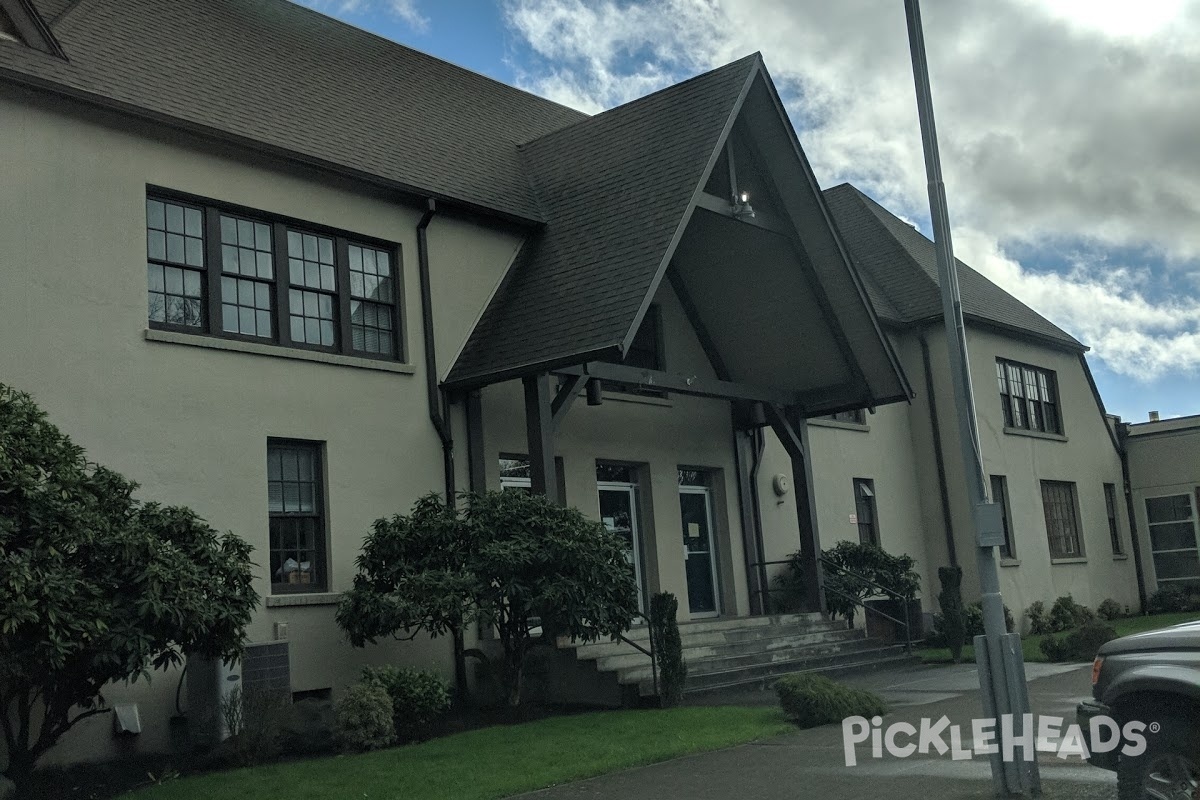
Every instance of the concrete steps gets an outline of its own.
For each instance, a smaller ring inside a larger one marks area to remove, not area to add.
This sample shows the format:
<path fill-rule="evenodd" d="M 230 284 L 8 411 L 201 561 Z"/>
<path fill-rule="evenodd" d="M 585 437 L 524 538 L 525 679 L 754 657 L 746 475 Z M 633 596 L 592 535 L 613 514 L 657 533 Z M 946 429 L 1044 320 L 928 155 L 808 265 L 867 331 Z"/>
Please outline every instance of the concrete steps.
<path fill-rule="evenodd" d="M 830 621 L 818 613 L 710 620 L 682 623 L 679 627 L 684 659 L 688 666 L 687 692 L 703 692 L 743 685 L 764 685 L 785 674 L 812 671 L 835 672 L 859 669 L 878 664 L 910 659 L 901 646 L 868 638 L 862 629 L 848 629 L 844 620 Z M 580 644 L 559 640 L 560 650 L 573 650 L 577 662 L 591 664 L 597 674 L 612 676 L 618 684 L 645 696 L 653 694 L 652 670 L 647 656 L 623 641 Z M 648 646 L 649 633 L 645 626 L 638 626 L 626 636 L 642 646 Z"/>

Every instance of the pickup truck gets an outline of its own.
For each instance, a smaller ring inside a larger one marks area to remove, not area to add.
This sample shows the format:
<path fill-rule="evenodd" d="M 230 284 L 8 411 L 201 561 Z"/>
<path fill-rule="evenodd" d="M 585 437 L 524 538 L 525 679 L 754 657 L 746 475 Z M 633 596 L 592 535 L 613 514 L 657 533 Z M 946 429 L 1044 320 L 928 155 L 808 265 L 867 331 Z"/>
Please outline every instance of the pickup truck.
<path fill-rule="evenodd" d="M 1092 668 L 1092 700 L 1078 705 L 1077 714 L 1080 730 L 1087 736 L 1094 717 L 1107 716 L 1123 727 L 1132 720 L 1144 723 L 1145 749 L 1139 755 L 1121 755 L 1120 749 L 1094 748 L 1089 740 L 1090 764 L 1117 772 L 1119 800 L 1200 800 L 1200 622 L 1192 622 L 1155 631 L 1131 635 L 1108 642 L 1101 647 Z"/>

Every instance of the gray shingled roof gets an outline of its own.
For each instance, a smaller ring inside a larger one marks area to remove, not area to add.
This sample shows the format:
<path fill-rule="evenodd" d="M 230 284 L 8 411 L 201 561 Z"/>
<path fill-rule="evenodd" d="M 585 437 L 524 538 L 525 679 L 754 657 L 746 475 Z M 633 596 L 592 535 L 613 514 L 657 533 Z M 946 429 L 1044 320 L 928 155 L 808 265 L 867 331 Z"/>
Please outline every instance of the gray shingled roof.
<path fill-rule="evenodd" d="M 375 179 L 379 182 L 538 222 L 541 216 L 515 146 L 583 119 L 585 115 L 353 27 L 284 0 L 83 0 L 73 8 L 62 0 L 34 0 L 46 20 L 69 57 L 69 63 L 28 48 L 0 45 L 0 77 L 37 85 L 273 149 Z"/>
<path fill-rule="evenodd" d="M 941 317 L 942 310 L 934 244 L 914 227 L 900 219 L 849 183 L 824 190 L 825 200 L 853 261 L 864 279 L 879 318 L 899 323 L 910 323 Z M 964 316 L 1025 333 L 1075 349 L 1087 349 L 1083 344 L 964 263 L 956 259 Z"/>
<path fill-rule="evenodd" d="M 525 163 L 548 221 L 545 230 L 527 243 L 507 285 L 488 308 L 447 378 L 451 382 L 482 375 L 504 374 L 532 364 L 545 363 L 618 347 L 629 333 L 718 143 L 738 98 L 761 62 L 756 54 L 588 119 L 522 146 Z"/>

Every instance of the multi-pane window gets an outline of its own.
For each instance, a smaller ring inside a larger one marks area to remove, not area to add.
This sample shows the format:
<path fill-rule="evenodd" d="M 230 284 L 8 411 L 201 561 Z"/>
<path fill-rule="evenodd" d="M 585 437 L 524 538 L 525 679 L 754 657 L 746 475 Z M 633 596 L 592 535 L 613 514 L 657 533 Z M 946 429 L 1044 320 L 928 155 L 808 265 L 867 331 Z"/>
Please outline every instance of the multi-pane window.
<path fill-rule="evenodd" d="M 879 546 L 879 532 L 874 485 L 872 479 L 854 478 L 853 483 L 857 525 L 861 543 Z"/>
<path fill-rule="evenodd" d="M 1116 488 L 1115 484 L 1105 482 L 1103 486 L 1106 506 L 1106 510 L 1113 555 L 1123 555 L 1123 547 L 1119 531 L 1117 509 Z"/>
<path fill-rule="evenodd" d="M 1006 476 L 992 475 L 990 479 L 992 502 L 998 504 L 1000 508 L 1004 539 L 1004 543 L 1000 547 L 1000 556 L 1005 559 L 1012 559 L 1016 557 L 1013 533 L 1011 527 L 1009 501 Z"/>
<path fill-rule="evenodd" d="M 1145 502 L 1150 543 L 1156 578 L 1160 585 L 1171 582 L 1200 586 L 1200 551 L 1197 546 L 1197 510 L 1189 493 L 1170 496 L 1147 498 Z"/>
<path fill-rule="evenodd" d="M 529 459 L 523 456 L 501 456 L 500 461 L 500 483 L 501 489 L 517 489 L 528 493 L 532 491 L 531 470 Z"/>
<path fill-rule="evenodd" d="M 1051 558 L 1075 558 L 1084 556 L 1078 512 L 1076 486 L 1073 482 L 1051 481 L 1041 481 L 1042 498 Z"/>
<path fill-rule="evenodd" d="M 1057 393 L 1056 374 L 1052 371 L 997 358 L 996 373 L 1002 406 L 1005 427 L 1059 434 L 1063 433 Z"/>
<path fill-rule="evenodd" d="M 264 223 L 222 214 L 220 218 L 222 279 L 221 283 L 222 327 L 225 332 L 264 338 L 272 338 L 273 251 L 271 226 Z"/>
<path fill-rule="evenodd" d="M 324 591 L 326 587 L 325 522 L 321 468 L 321 447 L 317 443 L 270 441 L 268 446 L 269 553 L 272 588 L 274 593 Z"/>
<path fill-rule="evenodd" d="M 393 275 L 389 255 L 385 250 L 352 244 L 348 248 L 350 285 L 350 315 L 353 346 L 355 350 L 373 354 L 389 355 L 393 354 L 395 325 L 394 314 L 395 303 Z"/>
<path fill-rule="evenodd" d="M 286 346 L 320 348 L 336 352 L 386 358 L 404 357 L 400 312 L 401 279 L 397 251 L 382 243 L 263 213 L 218 207 L 210 202 L 181 199 L 166 191 L 163 196 L 147 196 L 147 229 L 148 320 L 151 327 L 183 330 L 230 338 L 250 338 Z"/>
<path fill-rule="evenodd" d="M 202 288 L 205 263 L 203 240 L 203 214 L 201 210 L 186 204 L 149 199 L 146 204 L 147 232 L 148 317 L 150 321 L 169 326 L 200 328 L 204 325 L 204 309 Z"/>
<path fill-rule="evenodd" d="M 335 343 L 334 307 L 336 303 L 336 288 L 334 250 L 334 241 L 329 237 L 289 230 L 287 234 L 287 245 L 290 288 L 289 293 L 289 313 L 291 342 L 332 347 Z"/>

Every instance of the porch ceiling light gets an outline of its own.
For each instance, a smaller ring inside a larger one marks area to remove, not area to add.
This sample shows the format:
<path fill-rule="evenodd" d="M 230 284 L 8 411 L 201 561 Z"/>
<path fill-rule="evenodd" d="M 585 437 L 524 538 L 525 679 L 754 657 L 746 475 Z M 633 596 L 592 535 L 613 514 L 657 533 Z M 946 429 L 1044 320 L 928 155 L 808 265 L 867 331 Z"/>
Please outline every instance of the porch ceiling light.
<path fill-rule="evenodd" d="M 749 193 L 745 191 L 741 191 L 737 196 L 733 204 L 733 216 L 737 219 L 742 220 L 755 218 L 755 214 L 754 210 L 749 202 Z"/>

